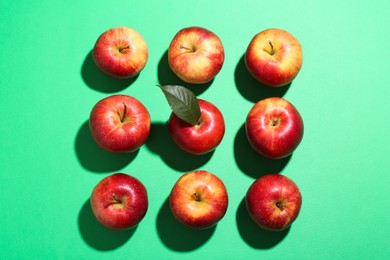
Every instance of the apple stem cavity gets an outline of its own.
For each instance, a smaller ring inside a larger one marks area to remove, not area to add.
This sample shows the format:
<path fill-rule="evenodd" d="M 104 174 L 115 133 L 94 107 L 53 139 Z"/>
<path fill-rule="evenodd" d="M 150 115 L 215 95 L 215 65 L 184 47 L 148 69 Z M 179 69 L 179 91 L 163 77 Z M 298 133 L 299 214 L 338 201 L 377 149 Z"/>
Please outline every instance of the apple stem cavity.
<path fill-rule="evenodd" d="M 192 46 L 192 48 L 187 47 L 182 45 L 180 45 L 180 49 L 185 49 L 189 52 L 194 53 L 192 52 L 196 52 L 196 47 Z"/>
<path fill-rule="evenodd" d="M 122 53 L 124 53 L 131 47 L 128 45 L 124 47 L 119 47 L 119 52 Z"/>
<path fill-rule="evenodd" d="M 278 203 L 277 201 L 275 205 L 279 208 L 279 209 L 283 211 L 286 205 L 285 204 L 283 201 L 278 201 Z"/>
<path fill-rule="evenodd" d="M 196 192 L 193 194 L 195 201 L 199 201 L 197 202 L 201 201 L 200 195 Z"/>
<path fill-rule="evenodd" d="M 127 110 L 127 106 L 124 102 L 123 104 L 124 108 L 123 113 L 120 120 L 121 120 L 121 124 L 122 122 L 123 124 L 126 117 Z"/>
<path fill-rule="evenodd" d="M 271 123 L 272 126 L 274 127 L 278 125 L 279 125 L 279 119 L 277 118 L 272 118 Z"/>

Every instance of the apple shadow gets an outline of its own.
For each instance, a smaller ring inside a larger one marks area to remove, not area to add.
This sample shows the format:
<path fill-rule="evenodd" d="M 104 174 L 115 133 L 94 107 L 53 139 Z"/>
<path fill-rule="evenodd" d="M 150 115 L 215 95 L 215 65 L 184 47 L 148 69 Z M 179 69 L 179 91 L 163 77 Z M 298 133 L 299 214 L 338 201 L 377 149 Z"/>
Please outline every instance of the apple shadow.
<path fill-rule="evenodd" d="M 185 87 L 192 91 L 196 96 L 197 96 L 204 92 L 212 83 L 214 79 L 206 83 L 200 84 L 194 84 L 188 83 L 182 80 L 178 77 L 176 75 L 171 69 L 168 62 L 168 49 L 163 55 L 160 60 L 158 64 L 158 80 L 160 85 L 180 85 Z"/>
<path fill-rule="evenodd" d="M 291 86 L 291 83 L 288 83 L 287 85 L 279 87 L 271 87 L 263 84 L 259 82 L 251 75 L 246 66 L 245 61 L 245 53 L 240 59 L 236 67 L 234 76 L 235 78 L 235 83 L 238 90 L 243 97 L 252 102 L 256 103 L 256 102 L 269 97 L 283 97 Z"/>
<path fill-rule="evenodd" d="M 105 227 L 100 224 L 96 219 L 94 215 L 90 203 L 89 198 L 84 204 L 81 209 L 78 218 L 78 224 L 80 233 L 85 242 L 91 247 L 97 250 L 102 251 L 106 251 L 113 250 L 123 245 L 127 241 L 131 238 L 138 226 L 125 230 L 112 230 Z"/>
<path fill-rule="evenodd" d="M 290 227 L 280 231 L 271 231 L 263 229 L 256 224 L 251 218 L 247 210 L 245 198 L 243 198 L 237 210 L 236 215 L 236 221 L 238 230 L 241 237 L 247 244 L 253 248 L 260 249 L 269 249 L 275 246 L 281 242 L 287 235 L 290 229 Z"/>
<path fill-rule="evenodd" d="M 82 166 L 86 169 L 94 172 L 103 173 L 120 170 L 130 163 L 137 156 L 139 149 L 131 153 L 113 153 L 105 150 L 99 147 L 95 142 L 92 137 L 89 127 L 89 121 L 86 121 L 80 128 L 77 134 L 75 141 L 75 150 L 79 161 Z"/>
<path fill-rule="evenodd" d="M 211 237 L 216 229 L 216 225 L 212 227 L 205 229 L 193 229 L 185 226 L 179 222 L 177 220 L 173 215 L 170 208 L 169 202 L 169 198 L 167 198 L 160 209 L 157 217 L 156 226 L 158 233 L 159 237 L 166 247 L 172 250 L 182 252 L 186 252 L 195 250 L 199 248 L 207 242 Z"/>
<path fill-rule="evenodd" d="M 250 144 L 248 140 L 244 123 L 240 128 L 237 133 L 235 137 L 234 144 L 234 155 L 236 163 L 240 170 L 249 176 L 256 179 L 264 175 L 272 173 L 280 173 L 286 166 L 291 159 L 292 155 L 279 159 L 268 159 L 254 151 Z"/>
<path fill-rule="evenodd" d="M 209 161 L 212 156 L 214 151 L 201 155 L 196 155 L 190 154 L 180 149 L 173 140 L 170 135 L 168 128 L 167 123 L 152 123 L 149 137 L 146 145 L 152 153 L 158 154 L 165 163 L 172 168 L 176 170 L 184 172 L 193 170 L 198 168 L 205 164 Z"/>
<path fill-rule="evenodd" d="M 135 82 L 139 75 L 139 74 L 133 77 L 125 79 L 121 79 L 110 76 L 104 73 L 98 68 L 94 62 L 92 55 L 92 49 L 86 57 L 82 65 L 81 72 L 82 77 L 84 81 L 90 88 L 100 92 L 111 93 L 117 92 L 122 90 L 128 87 Z"/>

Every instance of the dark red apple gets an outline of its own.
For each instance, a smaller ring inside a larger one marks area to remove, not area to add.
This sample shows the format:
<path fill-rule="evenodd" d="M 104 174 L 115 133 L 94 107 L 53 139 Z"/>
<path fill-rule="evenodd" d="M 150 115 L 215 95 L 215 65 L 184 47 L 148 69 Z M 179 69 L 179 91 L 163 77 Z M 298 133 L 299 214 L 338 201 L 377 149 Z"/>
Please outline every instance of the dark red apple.
<path fill-rule="evenodd" d="M 289 178 L 283 175 L 277 174 L 268 174 L 257 179 L 249 188 L 246 195 L 246 205 L 250 216 L 259 226 L 266 230 L 279 231 L 288 227 L 295 221 L 299 214 L 302 203 L 302 197 L 298 186 Z"/>
<path fill-rule="evenodd" d="M 89 123 L 92 136 L 96 143 L 102 148 L 111 152 L 133 152 L 142 146 L 146 141 L 149 135 L 150 129 L 150 116 L 148 111 L 142 103 L 134 97 L 119 94 L 107 97 L 99 101 L 93 108 L 90 114 Z"/>
<path fill-rule="evenodd" d="M 224 183 L 215 175 L 207 171 L 201 170 L 189 172 L 180 177 L 173 187 L 169 197 L 170 208 L 171 208 L 173 214 L 178 221 L 186 226 L 198 229 L 209 228 L 217 224 L 224 216 L 227 210 L 228 204 L 228 195 Z"/>
<path fill-rule="evenodd" d="M 128 229 L 133 227 L 140 223 L 146 214 L 148 207 L 148 200 L 147 191 L 144 185 L 136 178 L 126 174 L 121 173 L 117 173 L 106 177 L 99 182 L 94 188 L 92 192 L 90 201 L 93 212 L 98 221 L 104 226 L 108 228 L 117 230 Z"/>
<path fill-rule="evenodd" d="M 291 154 L 298 146 L 303 138 L 304 126 L 302 118 L 297 109 L 289 102 L 282 98 L 276 97 L 272 97 L 261 100 L 254 105 L 249 112 L 246 119 L 246 131 L 249 142 L 255 151 L 267 158 L 273 159 L 277 159 L 285 157 Z"/>

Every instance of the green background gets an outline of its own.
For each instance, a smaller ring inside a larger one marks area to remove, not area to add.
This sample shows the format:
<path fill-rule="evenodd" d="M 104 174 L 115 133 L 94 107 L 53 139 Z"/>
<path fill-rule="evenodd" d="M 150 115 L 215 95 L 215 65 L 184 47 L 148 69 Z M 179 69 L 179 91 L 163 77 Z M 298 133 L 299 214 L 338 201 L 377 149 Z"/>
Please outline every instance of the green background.
<path fill-rule="evenodd" d="M 0 180 L 1 186 L 0 259 L 89 259 L 98 258 L 129 259 L 174 258 L 231 259 L 245 258 L 272 259 L 288 258 L 299 259 L 382 259 L 390 254 L 389 168 L 390 164 L 389 106 L 390 2 L 384 0 L 370 1 L 94 1 L 2 0 L 0 4 L 0 145 Z M 181 84 L 168 68 L 166 50 L 177 30 L 192 25 L 208 28 L 220 37 L 225 49 L 225 62 L 221 71 L 211 83 L 205 86 L 189 86 L 199 97 L 210 101 L 219 107 L 225 118 L 226 132 L 221 145 L 211 154 L 198 157 L 184 154 L 172 143 L 165 125 L 171 110 L 157 84 Z M 137 152 L 132 154 L 110 154 L 97 148 L 90 136 L 88 122 L 90 110 L 98 100 L 118 92 L 137 97 L 149 110 L 153 121 L 149 141 Z M 254 154 L 247 143 L 243 126 L 246 115 L 255 102 L 269 96 L 281 96 L 294 103 L 305 121 L 305 134 L 301 144 L 291 157 L 276 161 L 265 160 Z M 205 169 L 218 175 L 225 183 L 230 199 L 227 213 L 216 227 L 210 230 L 198 231 L 183 228 L 172 218 L 167 201 L 170 190 L 181 174 L 195 169 Z M 243 62 L 243 55 L 250 40 L 257 33 L 272 26 L 288 30 L 300 40 L 304 53 L 303 67 L 298 76 L 288 88 L 272 89 L 261 86 L 250 77 Z M 88 199 L 94 186 L 104 177 L 116 172 L 124 172 L 139 178 L 149 191 L 149 211 L 136 229 L 123 232 L 113 232 L 98 225 L 91 212 Z M 280 172 L 292 178 L 300 187 L 303 197 L 303 205 L 298 219 L 288 230 L 278 233 L 265 232 L 256 227 L 247 215 L 243 199 L 250 184 L 258 177 L 271 172 Z M 103 75 L 92 62 L 91 50 L 97 38 L 104 30 L 120 25 L 132 27 L 143 35 L 149 46 L 149 59 L 145 68 L 137 78 L 130 80 L 117 80 Z"/>

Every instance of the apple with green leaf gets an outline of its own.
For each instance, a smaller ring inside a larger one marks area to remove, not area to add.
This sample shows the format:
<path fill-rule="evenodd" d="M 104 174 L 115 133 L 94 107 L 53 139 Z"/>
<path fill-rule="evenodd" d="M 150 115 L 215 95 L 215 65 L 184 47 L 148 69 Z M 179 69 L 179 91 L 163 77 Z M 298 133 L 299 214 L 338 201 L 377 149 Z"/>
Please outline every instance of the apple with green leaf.
<path fill-rule="evenodd" d="M 99 36 L 94 46 L 92 55 L 95 63 L 100 70 L 111 76 L 119 78 L 128 78 L 133 77 L 140 73 L 146 65 L 148 58 L 148 48 L 144 39 L 140 33 L 133 29 L 123 26 L 112 28 L 106 31 Z"/>
<path fill-rule="evenodd" d="M 251 75 L 257 80 L 263 84 L 274 87 L 278 87 L 286 85 L 292 81 L 298 74 L 302 66 L 303 57 L 301 44 L 294 36 L 285 30 L 274 28 L 270 28 L 255 35 L 250 42 L 245 53 L 245 59 L 246 65 Z"/>
<path fill-rule="evenodd" d="M 191 154 L 200 155 L 213 151 L 222 141 L 225 131 L 225 125 L 223 115 L 217 107 L 211 103 L 205 100 L 197 99 L 193 92 L 182 86 L 165 85 L 167 86 L 159 86 L 163 92 L 172 110 L 168 123 L 169 132 L 175 143 L 183 150 Z"/>
<path fill-rule="evenodd" d="M 181 79 L 187 83 L 200 84 L 209 82 L 218 74 L 221 69 L 224 62 L 224 49 L 220 38 L 214 33 L 204 28 L 196 26 L 192 26 L 190 27 L 184 28 L 177 32 L 170 44 L 168 50 L 168 63 L 173 72 Z"/>
<path fill-rule="evenodd" d="M 137 178 L 123 173 L 115 173 L 104 178 L 95 186 L 92 192 L 90 200 L 92 210 L 99 223 L 108 228 L 116 230 L 120 230 L 133 228 L 142 221 L 148 209 L 148 197 L 146 188 Z"/>
<path fill-rule="evenodd" d="M 172 213 L 177 220 L 184 225 L 193 228 L 200 229 L 209 228 L 216 225 L 224 216 L 227 210 L 228 204 L 228 194 L 225 186 L 221 179 L 215 175 L 205 170 L 196 170 L 198 171 L 189 172 L 181 176 L 174 185 L 169 196 L 169 202 Z"/>

